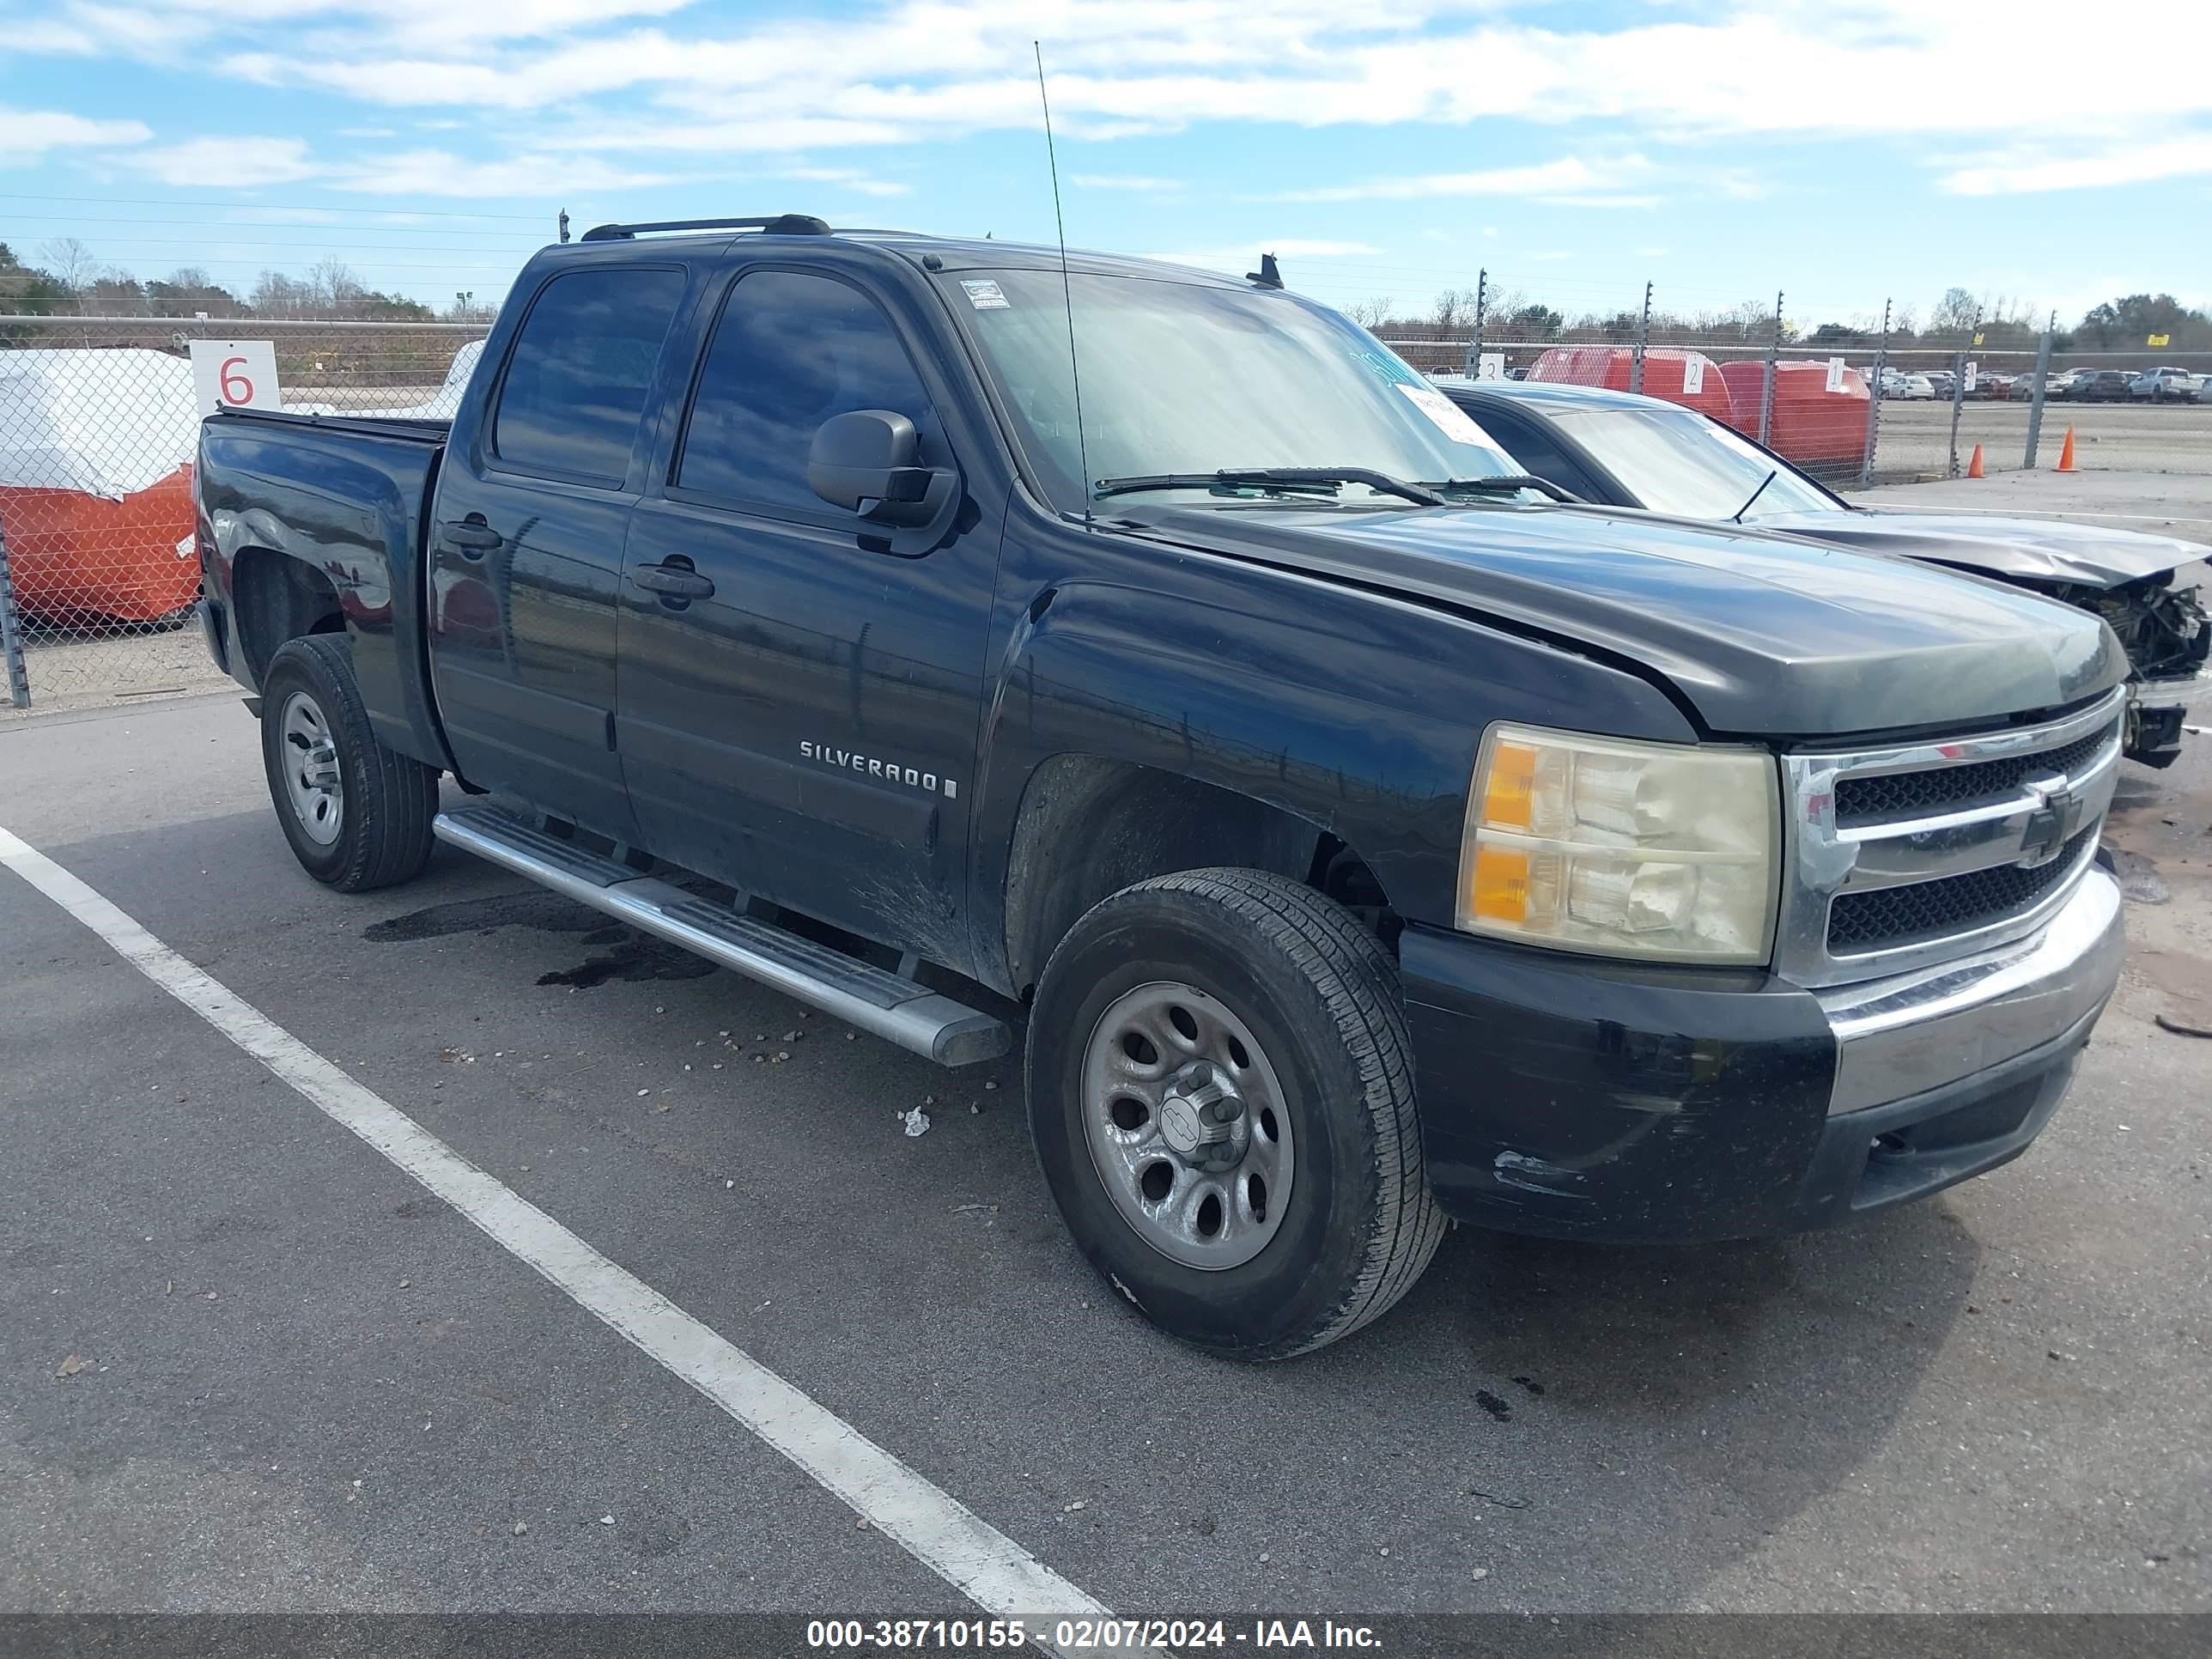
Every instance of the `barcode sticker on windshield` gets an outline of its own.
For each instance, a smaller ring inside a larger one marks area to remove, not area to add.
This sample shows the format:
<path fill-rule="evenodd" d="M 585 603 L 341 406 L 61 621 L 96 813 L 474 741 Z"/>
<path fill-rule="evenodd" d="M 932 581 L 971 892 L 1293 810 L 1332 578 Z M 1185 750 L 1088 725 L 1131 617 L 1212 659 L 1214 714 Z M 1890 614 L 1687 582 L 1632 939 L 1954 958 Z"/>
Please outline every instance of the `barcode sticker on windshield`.
<path fill-rule="evenodd" d="M 962 281 L 961 285 L 967 295 L 973 308 L 979 310 L 1011 308 L 1000 284 L 995 280 L 972 279 Z"/>
<path fill-rule="evenodd" d="M 1446 396 L 1430 386 L 1401 383 L 1395 387 L 1447 437 L 1457 442 L 1498 450 L 1502 449 L 1479 425 Z"/>

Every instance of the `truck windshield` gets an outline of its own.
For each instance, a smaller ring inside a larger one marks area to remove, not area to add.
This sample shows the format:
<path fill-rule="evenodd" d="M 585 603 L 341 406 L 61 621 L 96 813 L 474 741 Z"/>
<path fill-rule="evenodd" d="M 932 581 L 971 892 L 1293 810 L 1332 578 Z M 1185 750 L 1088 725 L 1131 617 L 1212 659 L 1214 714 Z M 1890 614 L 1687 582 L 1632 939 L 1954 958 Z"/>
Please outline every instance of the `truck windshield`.
<path fill-rule="evenodd" d="M 1693 410 L 1656 409 L 1546 410 L 1546 418 L 1578 442 L 1650 511 L 1711 520 L 1730 518 L 1758 491 L 1743 520 L 1749 524 L 1766 516 L 1845 509 L 1819 486 L 1717 422 Z"/>
<path fill-rule="evenodd" d="M 1066 307 L 1056 269 L 948 274 L 949 297 L 970 316 L 990 375 L 1024 450 L 1058 507 L 1081 511 L 1097 480 L 1274 468 L 1366 471 L 1407 482 L 1477 478 L 1521 471 L 1496 442 L 1387 348 L 1340 315 L 1283 292 L 1078 272 L 1069 283 L 1079 355 L 1087 481 L 1079 460 Z M 1407 506 L 1401 496 L 1348 481 L 1334 493 L 1346 504 Z M 1158 491 L 1166 500 L 1204 501 L 1204 489 L 1186 485 Z"/>

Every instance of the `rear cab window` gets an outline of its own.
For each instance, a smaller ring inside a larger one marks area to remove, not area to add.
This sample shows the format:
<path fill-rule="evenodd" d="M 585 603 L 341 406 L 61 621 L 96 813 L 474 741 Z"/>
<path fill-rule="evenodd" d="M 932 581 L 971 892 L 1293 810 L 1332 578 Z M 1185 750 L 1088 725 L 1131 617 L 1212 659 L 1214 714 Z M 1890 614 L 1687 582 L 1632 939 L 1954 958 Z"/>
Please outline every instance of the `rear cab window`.
<path fill-rule="evenodd" d="M 611 267 L 559 274 L 538 290 L 511 353 L 490 425 L 490 453 L 507 468 L 616 488 L 624 482 L 665 338 L 685 291 L 685 274 L 675 267 Z"/>

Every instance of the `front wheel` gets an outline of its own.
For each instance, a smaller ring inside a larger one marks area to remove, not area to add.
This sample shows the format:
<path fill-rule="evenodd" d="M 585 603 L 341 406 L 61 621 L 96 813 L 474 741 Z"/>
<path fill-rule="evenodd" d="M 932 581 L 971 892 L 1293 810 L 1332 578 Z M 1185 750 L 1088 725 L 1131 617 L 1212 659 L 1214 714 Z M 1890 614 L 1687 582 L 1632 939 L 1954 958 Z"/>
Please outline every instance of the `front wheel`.
<path fill-rule="evenodd" d="M 1054 951 L 1040 983 L 1030 1025 L 1026 1078 L 1033 1137 L 1048 1184 L 1078 1244 L 1112 1287 L 1170 1334 L 1231 1358 L 1273 1360 L 1319 1348 L 1379 1316 L 1410 1289 L 1435 1253 L 1445 1224 L 1426 1187 L 1406 1023 L 1392 963 L 1350 913 L 1306 887 L 1263 872 L 1212 868 L 1145 881 L 1109 897 L 1084 915 Z"/>
<path fill-rule="evenodd" d="M 385 747 L 375 737 L 353 676 L 349 643 L 339 635 L 318 635 L 287 641 L 274 654 L 262 684 L 262 736 L 265 774 L 281 826 L 300 864 L 316 879 L 344 892 L 365 891 L 403 882 L 419 873 L 431 855 L 438 771 Z"/>

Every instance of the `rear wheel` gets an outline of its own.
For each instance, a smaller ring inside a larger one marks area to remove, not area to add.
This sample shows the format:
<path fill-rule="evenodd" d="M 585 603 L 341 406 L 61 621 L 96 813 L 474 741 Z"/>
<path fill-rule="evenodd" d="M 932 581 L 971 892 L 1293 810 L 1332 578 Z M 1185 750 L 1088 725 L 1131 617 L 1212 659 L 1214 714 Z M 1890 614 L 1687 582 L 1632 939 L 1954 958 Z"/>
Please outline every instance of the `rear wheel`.
<path fill-rule="evenodd" d="M 403 882 L 421 872 L 431 853 L 438 771 L 385 747 L 375 738 L 352 674 L 349 646 L 341 635 L 318 635 L 289 641 L 275 653 L 262 684 L 262 734 L 265 774 L 281 826 L 300 864 L 316 879 L 343 891 L 364 891 Z"/>
<path fill-rule="evenodd" d="M 1444 1223 L 1426 1188 L 1405 1022 L 1393 963 L 1350 913 L 1310 889 L 1263 872 L 1215 868 L 1163 878 L 1122 890 L 1085 914 L 1054 952 L 1040 984 L 1029 1030 L 1028 1091 L 1033 1135 L 1048 1183 L 1079 1246 L 1113 1287 L 1169 1333 L 1215 1352 L 1246 1359 L 1282 1358 L 1322 1346 L 1376 1318 L 1412 1287 L 1436 1250 Z"/>

